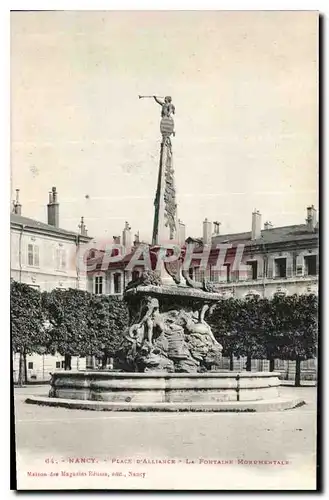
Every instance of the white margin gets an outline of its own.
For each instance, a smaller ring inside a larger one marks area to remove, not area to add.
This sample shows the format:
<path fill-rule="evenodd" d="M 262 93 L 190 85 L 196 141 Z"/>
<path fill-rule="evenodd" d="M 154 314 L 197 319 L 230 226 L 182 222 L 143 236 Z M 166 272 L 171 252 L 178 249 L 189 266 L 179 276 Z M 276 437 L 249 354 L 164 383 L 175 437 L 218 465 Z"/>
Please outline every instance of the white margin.
<path fill-rule="evenodd" d="M 9 476 L 10 472 L 9 449 L 9 400 L 10 366 L 9 335 L 9 264 L 10 257 L 9 222 L 8 212 L 10 204 L 10 173 L 9 169 L 10 161 L 9 137 L 10 125 L 10 102 L 9 15 L 9 10 L 318 10 L 325 16 L 329 16 L 329 0 L 275 0 L 259 1 L 255 0 L 201 1 L 158 0 L 154 1 L 132 1 L 122 0 L 116 1 L 92 0 L 49 0 L 11 1 L 3 0 L 0 7 L 1 61 L 1 99 L 1 154 L 2 158 L 1 167 L 2 178 L 0 184 L 0 201 L 2 205 L 0 216 L 2 242 L 1 247 L 1 260 L 4 271 L 1 276 L 1 349 L 2 358 L 1 369 L 1 397 L 3 402 L 1 416 L 1 482 L 2 498 L 12 497 L 13 492 L 9 493 Z M 328 280 L 328 266 L 324 263 L 328 249 L 328 218 L 329 175 L 327 173 L 329 167 L 326 155 L 326 127 L 322 131 L 323 148 L 322 169 L 322 211 L 321 215 L 323 240 L 322 255 L 323 270 L 322 277 L 322 286 L 323 294 L 322 301 L 323 317 L 322 332 L 323 336 L 322 345 L 325 351 L 322 355 L 323 384 L 322 415 L 324 427 L 327 414 L 328 404 L 326 397 L 328 370 L 325 366 L 328 358 L 328 342 L 325 338 L 328 334 L 326 291 Z M 324 32 L 323 41 L 323 65 L 322 69 L 323 79 L 323 92 L 328 84 L 328 35 Z M 323 478 L 326 483 L 328 462 L 327 457 L 328 433 L 324 431 L 325 443 L 323 454 Z M 328 120 L 328 99 L 323 97 L 324 113 L 324 122 Z M 328 19 L 324 19 L 323 28 L 328 30 Z M 44 495 L 31 495 L 29 496 L 39 498 Z M 69 493 L 63 497 L 70 497 Z M 232 499 L 232 494 L 227 497 Z M 116 496 L 110 493 L 111 497 Z"/>

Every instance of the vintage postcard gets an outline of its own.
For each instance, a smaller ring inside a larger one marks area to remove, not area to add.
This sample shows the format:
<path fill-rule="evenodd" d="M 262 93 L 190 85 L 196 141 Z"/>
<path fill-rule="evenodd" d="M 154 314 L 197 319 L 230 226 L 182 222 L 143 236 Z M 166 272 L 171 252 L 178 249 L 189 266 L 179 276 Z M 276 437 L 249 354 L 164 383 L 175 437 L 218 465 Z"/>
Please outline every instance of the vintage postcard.
<path fill-rule="evenodd" d="M 315 11 L 11 11 L 11 251 L 10 274 L 12 377 L 14 408 L 16 490 L 187 490 L 191 491 L 310 490 L 317 489 L 317 433 L 319 226 L 318 160 L 319 154 L 319 13 Z"/>

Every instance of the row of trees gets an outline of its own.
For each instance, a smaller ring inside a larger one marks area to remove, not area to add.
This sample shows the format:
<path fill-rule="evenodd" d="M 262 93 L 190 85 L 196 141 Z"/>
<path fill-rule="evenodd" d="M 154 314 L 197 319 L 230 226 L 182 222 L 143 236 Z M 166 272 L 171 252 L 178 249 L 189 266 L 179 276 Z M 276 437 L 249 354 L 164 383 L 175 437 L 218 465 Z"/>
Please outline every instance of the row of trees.
<path fill-rule="evenodd" d="M 296 364 L 295 386 L 299 386 L 301 377 L 301 361 L 313 358 L 317 356 L 318 325 L 317 321 L 318 315 L 318 299 L 314 294 L 308 295 L 276 296 L 271 299 L 252 298 L 248 300 L 230 299 L 220 302 L 215 309 L 210 319 L 211 325 L 215 336 L 223 346 L 223 355 L 231 358 L 231 369 L 233 369 L 233 356 L 240 357 L 247 356 L 246 370 L 251 370 L 251 359 L 266 359 L 270 361 L 270 371 L 274 370 L 274 359 L 294 360 Z"/>
<path fill-rule="evenodd" d="M 95 296 L 85 291 L 74 289 L 63 290 L 59 289 L 42 293 L 26 285 L 12 281 L 11 286 L 11 313 L 12 347 L 14 352 L 20 354 L 19 382 L 26 380 L 26 356 L 33 353 L 52 354 L 58 353 L 64 356 L 66 369 L 70 368 L 71 356 L 90 356 L 101 359 L 104 367 L 109 357 L 115 358 L 124 333 L 128 326 L 128 311 L 125 302 L 114 296 Z M 318 304 L 317 297 L 313 295 L 295 295 L 270 299 L 255 298 L 250 300 L 228 299 L 219 302 L 208 320 L 218 341 L 223 345 L 223 355 L 230 357 L 233 370 L 233 357 L 247 356 L 247 370 L 251 370 L 251 359 L 268 359 L 270 363 L 270 370 L 274 370 L 274 359 L 296 360 L 296 385 L 300 385 L 300 364 L 302 360 L 313 358 L 317 353 L 317 328 Z"/>
<path fill-rule="evenodd" d="M 53 354 L 58 353 L 65 358 L 65 369 L 71 369 L 71 356 L 91 356 L 102 360 L 102 364 L 105 366 L 109 358 L 114 356 L 121 342 L 122 336 L 128 324 L 128 311 L 125 303 L 117 297 L 101 296 L 96 296 L 82 290 L 72 289 L 55 289 L 50 292 L 41 292 L 24 284 L 12 281 L 11 286 L 11 324 L 12 346 L 14 352 L 20 354 L 19 372 L 18 381 L 23 384 L 26 379 L 26 356 L 33 353 L 42 354 Z"/>

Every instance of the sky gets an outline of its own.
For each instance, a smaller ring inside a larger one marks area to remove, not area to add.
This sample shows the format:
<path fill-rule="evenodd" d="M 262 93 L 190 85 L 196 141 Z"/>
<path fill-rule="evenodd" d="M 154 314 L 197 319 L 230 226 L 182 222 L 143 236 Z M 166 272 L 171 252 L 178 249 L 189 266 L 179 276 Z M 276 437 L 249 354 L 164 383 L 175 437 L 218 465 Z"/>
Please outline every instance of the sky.
<path fill-rule="evenodd" d="M 56 185 L 60 204 L 60 227 L 76 231 L 80 217 L 84 217 L 90 235 L 102 238 L 120 234 L 126 220 L 145 242 L 152 240 L 153 204 L 156 189 L 161 135 L 159 130 L 160 108 L 152 99 L 138 99 L 138 95 L 171 95 L 176 109 L 175 121 L 176 137 L 172 139 L 179 218 L 186 224 L 186 235 L 201 236 L 203 218 L 221 222 L 221 234 L 251 230 L 251 212 L 257 208 L 262 214 L 262 221 L 270 220 L 276 226 L 304 223 L 308 204 L 318 206 L 318 18 L 317 12 L 297 11 L 145 11 L 46 11 L 32 12 L 11 12 L 11 192 L 19 187 L 23 215 L 45 221 L 49 190 Z"/>

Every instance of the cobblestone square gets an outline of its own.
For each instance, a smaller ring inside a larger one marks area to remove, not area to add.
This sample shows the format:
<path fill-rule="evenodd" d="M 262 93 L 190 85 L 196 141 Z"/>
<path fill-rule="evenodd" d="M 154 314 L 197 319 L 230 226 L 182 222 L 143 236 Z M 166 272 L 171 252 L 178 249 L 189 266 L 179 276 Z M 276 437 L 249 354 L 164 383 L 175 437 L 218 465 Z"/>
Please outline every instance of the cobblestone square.
<path fill-rule="evenodd" d="M 256 413 L 146 413 L 98 412 L 46 407 L 25 404 L 26 396 L 38 394 L 47 394 L 48 386 L 15 388 L 15 408 L 18 473 L 18 488 L 59 488 L 152 489 L 314 489 L 316 465 L 316 387 L 281 387 L 282 396 L 302 397 L 307 404 L 297 409 L 280 412 Z M 47 476 L 39 475 L 46 472 Z"/>

